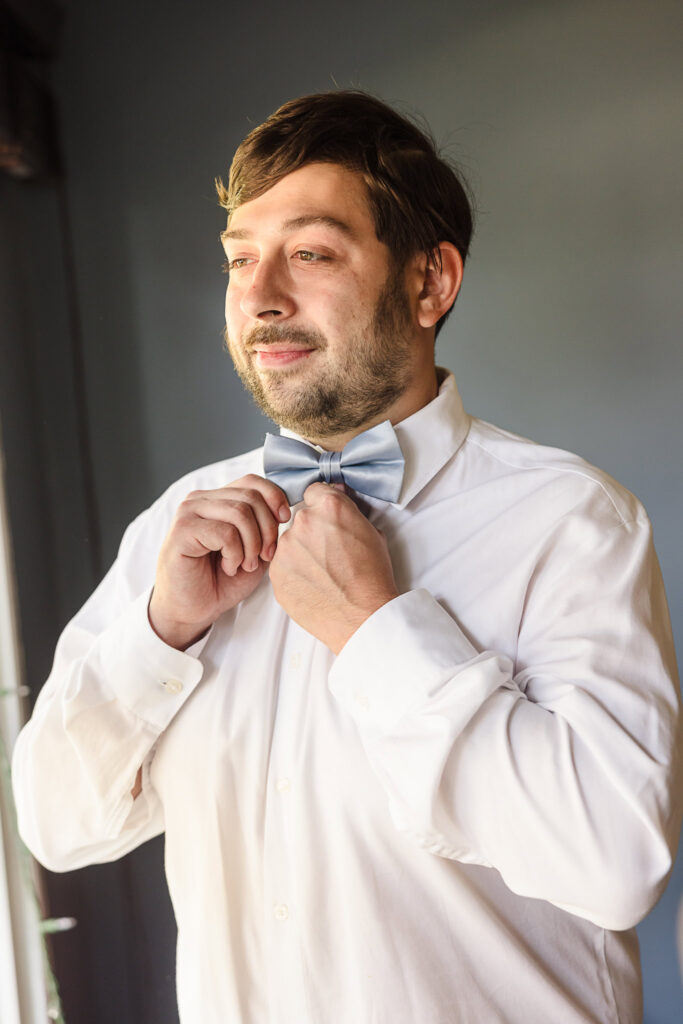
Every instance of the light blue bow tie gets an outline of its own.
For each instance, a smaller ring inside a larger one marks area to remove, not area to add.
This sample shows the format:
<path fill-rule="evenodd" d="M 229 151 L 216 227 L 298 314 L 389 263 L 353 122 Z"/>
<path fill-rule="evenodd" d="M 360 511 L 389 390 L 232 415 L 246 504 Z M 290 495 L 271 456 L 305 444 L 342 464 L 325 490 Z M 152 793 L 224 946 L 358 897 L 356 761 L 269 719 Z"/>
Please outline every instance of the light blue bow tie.
<path fill-rule="evenodd" d="M 307 444 L 287 436 L 267 434 L 264 447 L 264 469 L 266 477 L 282 488 L 292 505 L 302 500 L 305 489 L 314 482 L 343 483 L 360 493 L 393 502 L 398 501 L 404 472 L 405 461 L 391 422 L 387 420 L 353 438 L 340 452 L 319 452 Z"/>

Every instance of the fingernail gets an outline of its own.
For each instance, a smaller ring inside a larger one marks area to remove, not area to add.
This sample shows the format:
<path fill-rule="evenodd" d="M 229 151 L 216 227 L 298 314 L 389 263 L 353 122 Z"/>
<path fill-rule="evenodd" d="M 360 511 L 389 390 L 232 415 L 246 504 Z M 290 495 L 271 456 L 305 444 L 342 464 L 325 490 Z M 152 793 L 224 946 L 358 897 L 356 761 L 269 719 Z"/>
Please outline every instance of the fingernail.
<path fill-rule="evenodd" d="M 251 572 L 255 571 L 258 567 L 258 557 L 244 566 L 247 572 Z"/>
<path fill-rule="evenodd" d="M 263 555 L 264 560 L 269 561 L 273 559 L 276 548 L 276 544 L 272 542 L 265 551 Z"/>
<path fill-rule="evenodd" d="M 290 510 L 288 506 L 282 505 L 278 511 L 278 515 L 280 522 L 286 522 L 290 517 Z"/>

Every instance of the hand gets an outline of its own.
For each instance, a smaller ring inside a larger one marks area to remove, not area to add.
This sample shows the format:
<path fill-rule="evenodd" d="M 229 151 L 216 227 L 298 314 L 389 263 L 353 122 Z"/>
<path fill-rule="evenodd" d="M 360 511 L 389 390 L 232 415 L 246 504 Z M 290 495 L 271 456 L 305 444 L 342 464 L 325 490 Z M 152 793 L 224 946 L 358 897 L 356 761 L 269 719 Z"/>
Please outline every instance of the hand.
<path fill-rule="evenodd" d="M 270 568 L 270 579 L 276 598 L 291 618 L 337 653 L 364 621 L 380 607 L 398 595 L 389 554 L 385 539 L 369 522 L 349 497 L 330 485 L 314 482 L 304 493 L 304 506 L 297 511 L 291 527 L 281 537 Z"/>
<path fill-rule="evenodd" d="M 251 474 L 225 487 L 213 490 L 191 492 L 180 505 L 159 554 L 155 584 L 149 607 L 150 622 L 157 635 L 169 645 L 183 650 L 200 637 L 219 616 L 242 601 L 256 588 L 276 550 L 279 524 L 288 520 L 291 514 L 286 496 L 275 484 L 258 476 Z"/>

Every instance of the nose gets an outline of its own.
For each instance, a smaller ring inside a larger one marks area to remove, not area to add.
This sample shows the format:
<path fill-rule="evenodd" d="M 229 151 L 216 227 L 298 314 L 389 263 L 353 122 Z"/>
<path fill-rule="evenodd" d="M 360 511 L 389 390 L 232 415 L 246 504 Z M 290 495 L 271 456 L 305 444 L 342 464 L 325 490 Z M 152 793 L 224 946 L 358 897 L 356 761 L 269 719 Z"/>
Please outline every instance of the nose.
<path fill-rule="evenodd" d="M 293 315 L 296 307 L 291 291 L 291 287 L 287 270 L 278 257 L 267 258 L 263 255 L 254 265 L 249 282 L 242 295 L 240 304 L 243 314 L 260 321 L 281 320 Z"/>

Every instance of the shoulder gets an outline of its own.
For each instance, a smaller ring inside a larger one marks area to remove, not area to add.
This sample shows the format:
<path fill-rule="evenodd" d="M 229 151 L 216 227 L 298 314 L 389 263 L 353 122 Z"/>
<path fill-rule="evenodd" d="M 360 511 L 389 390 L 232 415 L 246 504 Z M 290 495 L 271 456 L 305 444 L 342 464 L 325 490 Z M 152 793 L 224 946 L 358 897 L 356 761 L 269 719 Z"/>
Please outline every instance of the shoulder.
<path fill-rule="evenodd" d="M 577 455 L 565 450 L 540 444 L 476 418 L 472 420 L 466 444 L 476 472 L 489 480 L 496 480 L 504 487 L 504 481 L 514 479 L 514 490 L 520 498 L 527 497 L 538 507 L 539 500 L 559 517 L 576 512 L 587 513 L 601 520 L 604 526 L 619 526 L 639 520 L 646 520 L 646 513 L 638 499 L 610 475 Z"/>

